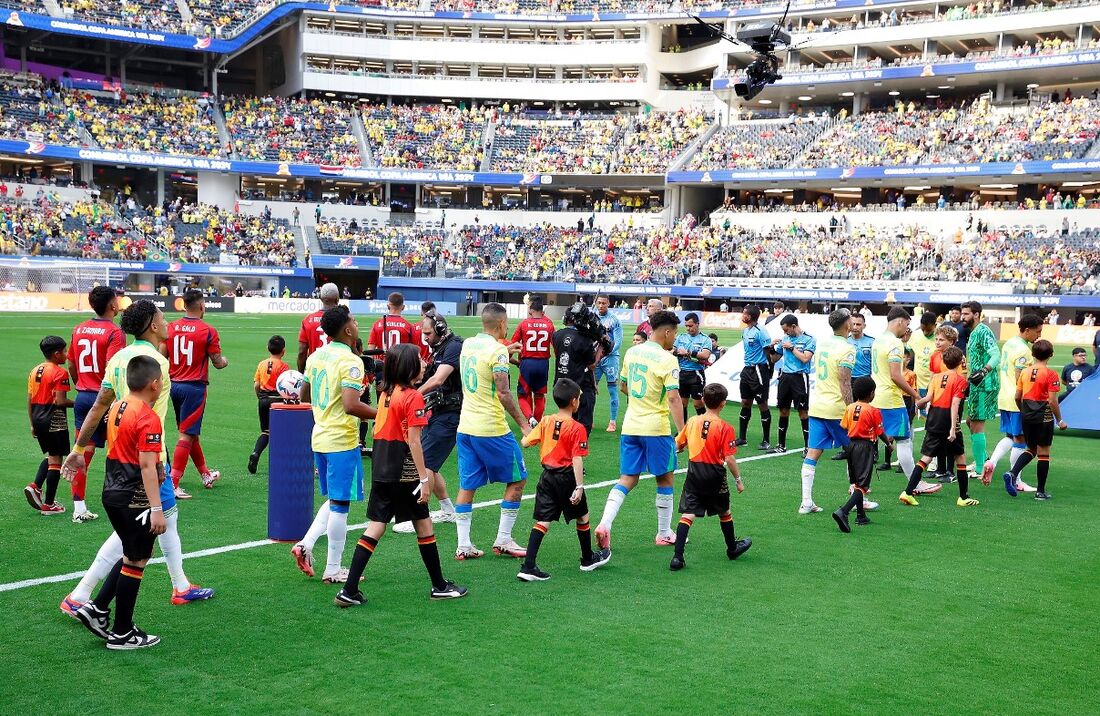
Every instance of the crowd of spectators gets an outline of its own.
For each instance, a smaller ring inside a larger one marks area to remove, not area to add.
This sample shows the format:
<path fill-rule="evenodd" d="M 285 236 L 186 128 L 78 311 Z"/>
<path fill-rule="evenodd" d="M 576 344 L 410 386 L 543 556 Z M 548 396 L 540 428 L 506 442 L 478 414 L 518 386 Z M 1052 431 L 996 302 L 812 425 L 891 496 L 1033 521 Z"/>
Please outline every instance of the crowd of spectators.
<path fill-rule="evenodd" d="M 742 169 L 784 166 L 800 155 L 803 150 L 826 125 L 826 117 L 797 118 L 792 116 L 789 120 L 733 124 L 720 128 L 692 157 L 685 168 L 689 170 L 720 169 Z"/>
<path fill-rule="evenodd" d="M 1095 230 L 1075 231 L 1049 230 L 1026 227 L 988 228 L 971 241 L 948 247 L 940 256 L 938 271 L 945 279 L 957 281 L 987 281 L 1010 282 L 1029 293 L 1095 293 L 1100 272 L 1100 233 Z"/>
<path fill-rule="evenodd" d="M 384 271 L 391 274 L 436 275 L 437 268 L 452 257 L 442 230 L 437 227 L 415 226 L 399 226 L 384 224 L 361 225 L 354 219 L 323 219 L 315 226 L 319 247 L 323 252 L 345 255 L 381 256 Z"/>
<path fill-rule="evenodd" d="M 651 112 L 635 116 L 627 124 L 625 134 L 617 149 L 610 169 L 611 173 L 632 174 L 645 174 L 664 173 L 689 145 L 697 139 L 710 125 L 712 118 L 702 111 L 681 109 L 675 112 Z"/>
<path fill-rule="evenodd" d="M 233 142 L 233 150 L 240 159 L 306 163 L 358 167 L 361 163 L 361 153 L 353 128 L 352 109 L 341 102 L 278 97 L 239 97 L 225 98 L 222 105 L 228 132 Z"/>
<path fill-rule="evenodd" d="M 504 172 L 550 172 L 608 174 L 615 155 L 615 146 L 621 141 L 627 119 L 625 115 L 606 117 L 584 115 L 579 112 L 566 118 L 540 119 L 505 116 L 496 127 L 491 150 L 492 170 Z"/>
<path fill-rule="evenodd" d="M 37 75 L 14 75 L 4 72 L 0 77 L 0 136 L 16 139 L 82 146 L 86 144 L 79 127 L 55 102 L 58 91 L 55 87 L 47 84 Z"/>
<path fill-rule="evenodd" d="M 484 157 L 483 136 L 487 120 L 498 115 L 498 110 L 439 105 L 415 106 L 377 106 L 363 107 L 364 130 L 375 164 L 385 167 L 444 169 L 475 171 L 479 169 Z"/>

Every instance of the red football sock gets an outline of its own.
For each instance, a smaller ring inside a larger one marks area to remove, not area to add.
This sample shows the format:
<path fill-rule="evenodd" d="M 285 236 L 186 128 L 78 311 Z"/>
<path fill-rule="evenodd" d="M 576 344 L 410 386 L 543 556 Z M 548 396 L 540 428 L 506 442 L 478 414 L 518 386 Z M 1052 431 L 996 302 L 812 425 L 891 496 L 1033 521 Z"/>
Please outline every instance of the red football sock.
<path fill-rule="evenodd" d="M 519 407 L 525 419 L 529 420 L 533 415 L 533 403 L 531 394 L 521 395 L 519 399 Z"/>
<path fill-rule="evenodd" d="M 193 462 L 200 475 L 208 472 L 208 468 L 206 462 L 201 446 L 199 436 L 196 435 L 191 438 L 191 444 L 190 455 Z"/>
<path fill-rule="evenodd" d="M 534 417 L 540 421 L 543 417 L 545 408 L 546 400 L 545 394 L 536 394 L 534 402 Z"/>
<path fill-rule="evenodd" d="M 180 439 L 176 444 L 173 454 L 172 461 L 172 479 L 174 487 L 178 488 L 182 477 L 186 469 L 187 463 L 191 450 L 191 440 Z"/>
<path fill-rule="evenodd" d="M 95 446 L 90 446 L 85 449 L 84 455 L 85 465 L 85 469 L 76 473 L 71 483 L 71 493 L 73 501 L 83 501 L 85 498 L 87 478 L 87 474 L 90 470 L 92 461 L 95 451 Z"/>

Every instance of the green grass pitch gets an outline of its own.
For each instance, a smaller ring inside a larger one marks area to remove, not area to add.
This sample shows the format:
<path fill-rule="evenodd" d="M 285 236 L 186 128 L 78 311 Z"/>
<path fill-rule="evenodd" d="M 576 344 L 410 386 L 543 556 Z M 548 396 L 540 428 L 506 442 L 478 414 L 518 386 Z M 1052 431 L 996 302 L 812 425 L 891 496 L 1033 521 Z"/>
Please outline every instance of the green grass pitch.
<path fill-rule="evenodd" d="M 539 559 L 552 581 L 527 585 L 514 579 L 519 562 L 492 557 L 461 564 L 451 560 L 456 539 L 452 525 L 438 526 L 446 576 L 470 588 L 468 599 L 429 603 L 428 582 L 411 535 L 387 534 L 367 569 L 365 608 L 338 611 L 331 603 L 337 589 L 298 573 L 285 545 L 273 544 L 185 560 L 190 579 L 218 590 L 212 601 L 174 608 L 164 565 L 149 567 L 137 608 L 136 621 L 164 641 L 144 653 L 113 653 L 57 608 L 76 580 L 0 590 L 3 713 L 118 713 L 131 707 L 149 713 L 521 713 L 534 709 L 562 713 L 762 713 L 1096 713 L 1100 553 L 1095 438 L 1071 433 L 1054 441 L 1049 503 L 1009 497 L 997 486 L 972 488 L 982 506 L 959 510 L 953 485 L 910 509 L 897 503 L 901 475 L 876 475 L 872 497 L 882 503 L 871 525 L 842 536 L 828 515 L 847 495 L 843 463 L 822 461 L 814 494 L 825 513 L 799 517 L 799 455 L 745 461 L 746 492 L 732 499 L 738 535 L 752 535 L 755 547 L 737 563 L 726 560 L 717 519 L 697 521 L 682 573 L 668 571 L 671 548 L 655 547 L 654 482 L 645 480 L 629 497 L 615 526 L 612 563 L 595 573 L 580 573 L 575 530 L 558 523 L 551 530 Z M 181 536 L 186 553 L 264 539 L 266 535 L 266 458 L 256 477 L 244 467 L 258 430 L 250 378 L 271 333 L 281 333 L 294 345 L 300 316 L 211 316 L 231 367 L 213 375 L 203 441 L 209 463 L 224 475 L 214 491 L 202 490 L 192 467 L 185 478 L 196 498 L 181 504 Z M 111 528 L 105 518 L 83 526 L 31 513 L 21 492 L 41 459 L 26 422 L 25 374 L 38 361 L 37 342 L 47 332 L 69 337 L 77 315 L 0 315 L 5 352 L 0 417 L 0 540 L 0 585 L 84 570 Z M 601 387 L 588 468 L 590 483 L 617 478 L 617 437 L 603 432 L 607 417 L 606 389 Z M 499 511 L 491 506 L 474 512 L 474 542 L 486 550 L 492 543 Z M 98 512 L 103 463 L 99 452 L 89 482 L 89 502 Z M 531 525 L 531 502 L 525 500 L 514 536 L 524 544 Z M 755 415 L 742 458 L 753 457 L 760 434 Z M 593 521 L 598 521 L 608 489 L 591 490 Z M 477 499 L 498 499 L 502 490 L 487 487 Z M 456 320 L 460 333 L 473 333 L 469 319 Z M 456 489 L 454 458 L 444 471 Z M 350 532 L 345 564 L 358 534 Z M 364 521 L 362 504 L 351 521 Z M 1054 365 L 1070 358 L 1063 348 Z M 323 561 L 324 539 L 314 552 Z M 59 496 L 71 505 L 64 483 Z"/>

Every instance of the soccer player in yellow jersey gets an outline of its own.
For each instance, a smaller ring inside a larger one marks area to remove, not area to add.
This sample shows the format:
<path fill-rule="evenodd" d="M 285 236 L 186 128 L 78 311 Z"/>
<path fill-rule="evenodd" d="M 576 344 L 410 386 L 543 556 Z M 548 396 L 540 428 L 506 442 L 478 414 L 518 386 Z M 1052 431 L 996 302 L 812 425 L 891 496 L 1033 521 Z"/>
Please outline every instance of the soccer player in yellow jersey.
<path fill-rule="evenodd" d="M 344 304 L 325 309 L 319 325 L 329 341 L 307 358 L 302 400 L 311 402 L 314 424 L 311 441 L 321 494 L 326 497 L 306 535 L 291 551 L 299 569 L 308 576 L 313 577 L 312 549 L 321 534 L 327 533 L 328 551 L 323 583 L 342 584 L 347 580 L 348 570 L 342 567 L 350 503 L 363 501 L 363 470 L 358 438 L 359 421 L 375 418 L 376 410 L 362 401 L 365 371 L 362 359 L 352 351 L 359 334 L 358 324 Z"/>
<path fill-rule="evenodd" d="M 532 427 L 524 417 L 509 386 L 510 356 L 507 344 L 502 342 L 507 336 L 507 312 L 501 304 L 491 302 L 481 311 L 482 331 L 475 336 L 462 342 L 459 366 L 463 395 L 457 435 L 459 490 L 455 503 L 458 542 L 455 558 L 459 560 L 479 558 L 485 554 L 471 542 L 472 504 L 476 489 L 492 482 L 505 483 L 497 537 L 492 550 L 496 555 L 524 558 L 527 550 L 513 540 L 512 532 L 518 513 L 527 471 L 520 447 L 509 427 L 505 414 L 510 415 L 526 437 Z"/>
<path fill-rule="evenodd" d="M 1010 454 L 1009 466 L 1015 465 L 1017 459 L 1027 448 L 1020 411 L 1015 399 L 1016 386 L 1021 372 L 1033 364 L 1031 345 L 1041 337 L 1043 319 L 1035 314 L 1024 314 L 1017 323 L 1019 334 L 1007 340 L 1001 351 L 1000 372 L 1000 385 L 998 398 L 1001 430 L 1004 436 L 995 447 L 991 457 L 983 466 L 982 479 L 984 484 L 989 484 L 998 462 Z M 1035 492 L 1035 488 L 1025 483 L 1017 475 L 1015 485 L 1017 492 Z"/>
<path fill-rule="evenodd" d="M 932 376 L 931 365 L 931 357 L 936 349 L 934 336 L 937 323 L 937 317 L 935 313 L 926 311 L 921 315 L 919 329 L 911 334 L 907 344 L 914 354 L 914 371 L 916 375 L 916 387 L 921 397 L 926 395 Z"/>
<path fill-rule="evenodd" d="M 905 396 L 911 397 L 918 408 L 926 403 L 914 387 L 909 384 L 904 375 L 904 346 L 902 339 L 909 327 L 910 315 L 907 310 L 897 305 L 887 313 L 887 330 L 876 340 L 872 350 L 872 376 L 876 384 L 875 396 L 872 405 L 880 410 L 886 435 L 894 439 L 899 462 L 904 475 L 911 475 L 915 466 L 912 450 L 911 429 L 909 413 L 905 405 Z"/>
<path fill-rule="evenodd" d="M 851 316 L 849 309 L 839 309 L 829 314 L 828 323 L 833 332 L 832 336 L 818 344 L 814 357 L 815 369 L 815 383 L 809 403 L 809 431 L 806 451 L 801 469 L 802 497 L 799 514 L 808 514 L 823 511 L 814 503 L 812 494 L 817 462 L 825 449 L 844 448 L 849 444 L 848 432 L 841 424 L 847 405 L 852 403 L 851 375 L 856 359 L 856 347 L 848 341 Z"/>
<path fill-rule="evenodd" d="M 658 529 L 655 541 L 657 545 L 675 546 L 676 535 L 671 528 L 673 505 L 673 473 L 676 463 L 674 436 L 684 429 L 683 403 L 679 393 L 679 363 L 671 352 L 680 320 L 674 312 L 661 310 L 652 315 L 649 321 L 651 332 L 649 340 L 626 351 L 620 376 L 619 387 L 629 400 L 622 428 L 620 443 L 621 477 L 609 494 L 600 523 L 595 532 L 599 549 L 609 549 L 611 527 L 628 493 L 637 483 L 641 473 L 646 470 L 656 476 L 657 487 L 656 504 Z M 675 424 L 675 432 L 670 431 L 670 415 Z"/>
<path fill-rule="evenodd" d="M 129 396 L 127 369 L 131 359 L 139 355 L 151 357 L 160 365 L 162 389 L 152 409 L 164 424 L 170 400 L 169 362 L 160 352 L 160 347 L 167 339 L 167 323 L 164 316 L 151 300 L 141 299 L 131 304 L 121 315 L 120 326 L 125 333 L 134 337 L 132 343 L 115 354 L 107 364 L 100 390 L 83 423 L 74 448 L 63 465 L 63 473 L 68 479 L 84 468 L 84 449 L 92 442 L 96 428 L 101 422 L 112 404 Z M 192 584 L 183 569 L 183 552 L 178 527 L 178 514 L 171 480 L 162 480 L 159 495 L 167 529 L 157 538 L 173 584 L 172 604 L 177 605 L 208 599 L 214 595 L 214 590 Z M 75 611 L 91 598 L 91 592 L 100 581 L 106 578 L 114 566 L 123 556 L 123 545 L 117 534 L 113 533 L 101 547 L 90 567 L 76 588 L 60 604 L 61 611 L 75 618 Z M 160 461 L 163 465 L 167 462 L 166 446 L 162 446 Z"/>

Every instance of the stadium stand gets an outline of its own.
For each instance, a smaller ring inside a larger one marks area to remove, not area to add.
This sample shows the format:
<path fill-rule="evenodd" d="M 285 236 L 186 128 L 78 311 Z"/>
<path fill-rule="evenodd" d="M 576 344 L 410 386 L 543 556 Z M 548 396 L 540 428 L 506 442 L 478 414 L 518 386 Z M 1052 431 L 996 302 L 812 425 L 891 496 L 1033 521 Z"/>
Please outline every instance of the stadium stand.
<path fill-rule="evenodd" d="M 233 151 L 242 159 L 323 164 L 352 167 L 360 166 L 362 159 L 357 140 L 354 134 L 352 109 L 341 103 L 267 96 L 262 98 L 250 97 L 228 97 L 222 105 L 228 131 L 233 139 Z"/>
<path fill-rule="evenodd" d="M 368 106 L 363 109 L 364 128 L 373 158 L 378 165 L 386 167 L 436 168 L 472 171 L 480 168 L 484 155 L 482 140 L 488 116 L 495 114 L 493 110 L 481 110 L 442 105 L 422 106 Z"/>

